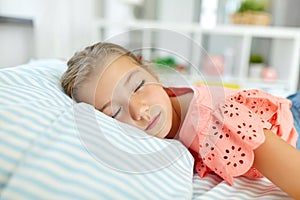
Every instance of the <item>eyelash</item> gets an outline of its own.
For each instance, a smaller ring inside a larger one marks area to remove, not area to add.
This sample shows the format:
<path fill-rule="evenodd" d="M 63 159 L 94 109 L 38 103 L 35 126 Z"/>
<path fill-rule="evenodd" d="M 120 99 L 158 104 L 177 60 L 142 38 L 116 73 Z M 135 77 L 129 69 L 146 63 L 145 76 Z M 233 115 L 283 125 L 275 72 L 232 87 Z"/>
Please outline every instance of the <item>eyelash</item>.
<path fill-rule="evenodd" d="M 136 92 L 145 84 L 145 80 L 142 80 L 140 84 L 138 85 L 134 91 L 135 92 Z"/>
<path fill-rule="evenodd" d="M 135 92 L 137 92 L 140 88 L 144 86 L 145 82 L 145 80 L 142 80 L 139 85 L 138 85 L 134 91 Z M 112 115 L 112 118 L 116 118 L 120 112 L 121 110 L 121 109 L 120 107 L 114 115 Z"/>
<path fill-rule="evenodd" d="M 121 109 L 122 108 L 119 108 L 116 113 L 112 116 L 112 118 L 116 118 L 119 113 L 120 113 Z"/>

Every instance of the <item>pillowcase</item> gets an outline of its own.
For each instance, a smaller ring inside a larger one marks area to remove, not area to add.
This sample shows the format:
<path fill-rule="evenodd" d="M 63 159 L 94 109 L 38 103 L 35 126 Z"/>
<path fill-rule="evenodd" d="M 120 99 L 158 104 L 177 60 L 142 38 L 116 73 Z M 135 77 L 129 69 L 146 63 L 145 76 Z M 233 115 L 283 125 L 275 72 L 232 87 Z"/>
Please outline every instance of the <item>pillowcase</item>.
<path fill-rule="evenodd" d="M 193 158 L 188 151 L 180 142 L 173 140 L 164 140 L 152 137 L 135 128 L 116 121 L 96 110 L 90 105 L 83 103 L 76 103 L 63 92 L 60 83 L 60 77 L 66 69 L 65 62 L 58 60 L 36 60 L 24 65 L 12 68 L 0 69 L 0 192 L 3 199 L 43 199 L 47 198 L 74 199 L 166 199 L 174 198 L 187 199 L 192 197 Z"/>

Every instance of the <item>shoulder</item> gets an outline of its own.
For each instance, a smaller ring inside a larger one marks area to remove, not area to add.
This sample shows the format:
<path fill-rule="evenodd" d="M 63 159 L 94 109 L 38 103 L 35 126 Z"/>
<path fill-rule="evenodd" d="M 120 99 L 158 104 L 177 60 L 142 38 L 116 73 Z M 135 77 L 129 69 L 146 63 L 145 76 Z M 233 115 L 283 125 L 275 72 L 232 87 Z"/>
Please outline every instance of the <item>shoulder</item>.
<path fill-rule="evenodd" d="M 195 96 L 198 100 L 198 104 L 199 103 L 207 105 L 214 105 L 225 100 L 225 99 L 234 94 L 239 92 L 239 90 L 238 90 L 227 88 L 220 86 L 213 86 L 209 85 L 199 84 L 200 85 L 195 85 L 193 88 L 195 95 Z"/>

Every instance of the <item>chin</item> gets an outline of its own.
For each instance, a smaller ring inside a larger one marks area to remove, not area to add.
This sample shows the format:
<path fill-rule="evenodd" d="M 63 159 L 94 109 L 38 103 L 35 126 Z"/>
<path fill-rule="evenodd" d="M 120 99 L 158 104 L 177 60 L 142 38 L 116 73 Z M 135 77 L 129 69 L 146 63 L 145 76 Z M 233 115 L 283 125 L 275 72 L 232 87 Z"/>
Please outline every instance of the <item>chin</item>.
<path fill-rule="evenodd" d="M 160 130 L 155 136 L 154 134 L 155 137 L 162 138 L 162 139 L 165 138 L 166 138 L 166 137 L 169 133 L 171 129 L 171 123 L 169 123 L 166 125 L 161 129 Z"/>

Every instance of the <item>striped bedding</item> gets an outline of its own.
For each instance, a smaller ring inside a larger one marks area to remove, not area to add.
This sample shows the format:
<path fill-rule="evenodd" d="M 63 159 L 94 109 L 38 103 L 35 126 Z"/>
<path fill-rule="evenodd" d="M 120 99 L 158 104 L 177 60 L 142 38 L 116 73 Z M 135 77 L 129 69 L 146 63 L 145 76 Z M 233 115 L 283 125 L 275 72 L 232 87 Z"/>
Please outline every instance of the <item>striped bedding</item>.
<path fill-rule="evenodd" d="M 179 142 L 172 140 L 163 140 L 147 136 L 142 132 L 105 116 L 87 104 L 74 102 L 62 92 L 59 83 L 59 79 L 66 67 L 64 62 L 57 60 L 37 60 L 21 66 L 0 70 L 0 199 L 286 199 L 290 198 L 266 179 L 262 179 L 254 181 L 244 178 L 237 178 L 233 187 L 223 182 L 214 174 L 202 179 L 193 174 L 193 159 L 187 150 Z"/>
<path fill-rule="evenodd" d="M 275 200 L 292 199 L 286 194 L 268 180 L 266 178 L 254 180 L 251 180 L 245 177 L 235 178 L 234 182 L 234 186 L 231 186 L 221 180 L 218 176 L 211 174 L 204 178 L 200 178 L 196 173 L 193 178 L 193 186 L 194 190 L 192 199 L 204 200 L 229 199 L 247 199 Z"/>

